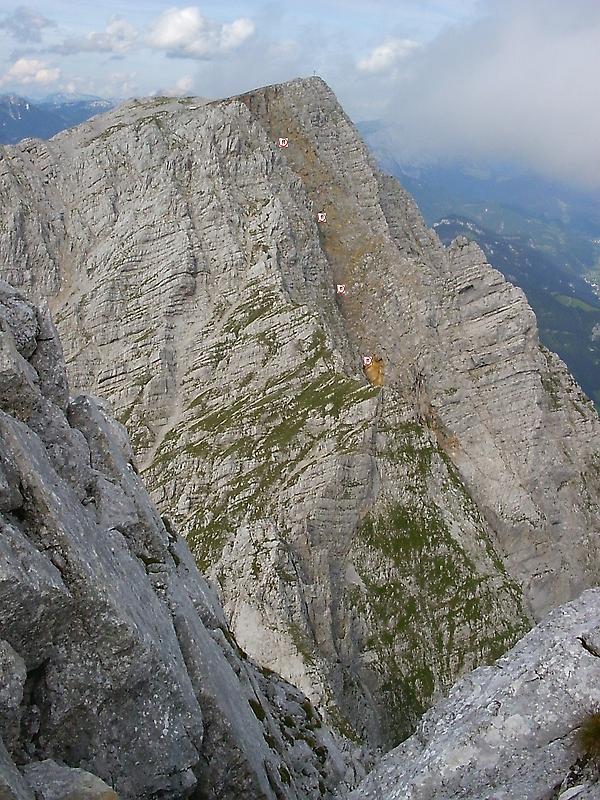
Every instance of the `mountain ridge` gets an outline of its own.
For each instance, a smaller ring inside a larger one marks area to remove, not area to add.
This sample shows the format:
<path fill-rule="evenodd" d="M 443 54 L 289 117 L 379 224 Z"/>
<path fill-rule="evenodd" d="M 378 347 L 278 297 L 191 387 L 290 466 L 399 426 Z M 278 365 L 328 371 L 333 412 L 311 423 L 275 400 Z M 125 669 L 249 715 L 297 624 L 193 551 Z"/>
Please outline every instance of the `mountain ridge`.
<path fill-rule="evenodd" d="M 419 164 L 399 163 L 394 154 L 402 151 L 397 132 L 380 122 L 358 123 L 382 169 L 395 176 L 413 196 L 428 224 L 433 226 L 447 245 L 458 235 L 463 234 L 479 243 L 491 264 L 524 290 L 538 318 L 543 344 L 560 355 L 598 409 L 600 372 L 595 344 L 598 301 L 598 273 L 600 232 L 599 193 L 559 183 L 526 173 L 510 164 L 452 162 L 448 164 L 437 162 Z"/>
<path fill-rule="evenodd" d="M 331 733 L 307 698 L 272 672 L 258 668 L 236 644 L 215 595 L 198 572 L 189 551 L 168 520 L 157 515 L 136 473 L 135 460 L 124 428 L 111 419 L 104 405 L 89 397 L 70 397 L 59 339 L 46 308 L 37 308 L 0 280 L 0 541 L 0 603 L 4 612 L 0 648 L 0 793 L 12 800 L 74 796 L 95 800 L 134 800 L 151 796 L 299 800 L 347 796 L 371 764 L 370 755 Z M 596 588 L 556 610 L 492 666 L 478 668 L 458 682 L 420 721 L 417 733 L 378 762 L 351 798 L 479 798 L 493 790 L 525 793 L 533 800 L 598 797 L 599 768 L 580 743 L 592 699 L 598 694 L 600 593 Z"/>
<path fill-rule="evenodd" d="M 486 798 L 525 797 L 529 800 L 596 800 L 600 795 L 600 773 L 595 755 L 582 742 L 581 733 L 597 709 L 600 666 L 597 652 L 600 616 L 600 593 L 597 589 L 584 592 L 578 599 L 555 610 L 493 666 L 479 668 L 457 683 L 448 695 L 423 717 L 414 736 L 384 757 L 350 797 L 354 800 L 482 800 Z"/>
<path fill-rule="evenodd" d="M 478 243 L 490 261 L 510 280 L 523 288 L 530 304 L 536 313 L 541 338 L 545 346 L 558 353 L 598 409 L 600 400 L 600 359 L 596 350 L 595 331 L 600 322 L 600 298 L 590 283 L 565 267 L 558 266 L 556 262 L 523 238 L 503 236 L 488 230 L 469 219 L 447 215 L 433 226 L 445 243 L 449 244 L 457 235 L 464 235 Z"/>
<path fill-rule="evenodd" d="M 217 101 L 165 99 L 133 103 L 52 139 L 4 149 L 0 161 L 0 196 L 4 205 L 0 241 L 5 277 L 34 296 L 48 297 L 64 342 L 72 384 L 106 397 L 129 429 L 140 467 L 158 505 L 185 532 L 197 559 L 221 594 L 231 628 L 248 654 L 300 687 L 344 733 L 386 748 L 409 734 L 422 711 L 462 673 L 503 653 L 544 612 L 597 582 L 598 417 L 556 356 L 540 349 L 534 316 L 523 294 L 488 265 L 480 248 L 461 239 L 445 250 L 400 185 L 379 170 L 325 82 L 312 77 Z M 384 388 L 368 384 L 361 369 L 363 356 L 383 358 Z"/>

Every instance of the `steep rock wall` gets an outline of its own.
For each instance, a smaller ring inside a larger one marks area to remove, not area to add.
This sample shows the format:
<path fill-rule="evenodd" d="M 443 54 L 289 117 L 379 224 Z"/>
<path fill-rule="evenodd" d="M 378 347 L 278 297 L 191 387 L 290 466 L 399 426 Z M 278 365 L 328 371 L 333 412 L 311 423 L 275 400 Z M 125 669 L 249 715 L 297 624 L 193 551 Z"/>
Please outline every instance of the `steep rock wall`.
<path fill-rule="evenodd" d="M 446 251 L 398 184 L 377 171 L 356 131 L 323 81 L 310 78 L 211 103 L 159 99 L 131 104 L 45 143 L 30 141 L 3 150 L 0 162 L 0 252 L 5 276 L 35 296 L 48 296 L 64 339 L 71 381 L 106 398 L 128 429 L 145 479 L 157 504 L 184 532 L 197 558 L 221 594 L 229 622 L 243 649 L 302 688 L 346 734 L 389 745 L 408 733 L 424 708 L 461 673 L 504 652 L 538 615 L 598 581 L 598 417 L 556 357 L 540 349 L 534 317 L 521 292 L 492 270 L 477 247 L 460 240 Z M 384 388 L 370 385 L 361 372 L 363 355 L 378 354 L 385 365 Z"/>
<path fill-rule="evenodd" d="M 198 571 L 185 542 L 159 517 L 141 482 L 124 428 L 110 418 L 103 406 L 87 396 L 69 398 L 62 351 L 49 318 L 0 281 L 0 675 L 0 778 L 15 797 L 33 798 L 14 764 L 40 791 L 61 780 L 71 783 L 74 774 L 48 760 L 91 771 L 116 790 L 121 800 L 157 798 L 255 798 L 262 800 L 303 799 L 332 796 L 335 789 L 354 784 L 362 768 L 360 752 L 328 730 L 306 696 L 277 676 L 255 665 L 237 645 L 215 596 Z"/>

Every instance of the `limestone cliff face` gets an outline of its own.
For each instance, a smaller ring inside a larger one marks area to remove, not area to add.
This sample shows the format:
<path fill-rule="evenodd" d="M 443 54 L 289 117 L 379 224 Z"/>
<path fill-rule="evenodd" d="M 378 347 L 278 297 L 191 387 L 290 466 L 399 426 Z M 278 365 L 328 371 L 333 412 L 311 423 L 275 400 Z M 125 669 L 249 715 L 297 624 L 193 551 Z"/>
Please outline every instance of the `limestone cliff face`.
<path fill-rule="evenodd" d="M 352 125 L 323 81 L 309 78 L 212 103 L 158 99 L 132 103 L 45 143 L 31 140 L 0 152 L 0 267 L 5 277 L 35 296 L 47 296 L 63 337 L 71 382 L 106 398 L 130 432 L 139 468 L 158 506 L 181 530 L 221 596 L 229 623 L 244 650 L 303 689 L 344 733 L 387 745 L 408 733 L 421 711 L 460 674 L 503 653 L 538 616 L 598 581 L 599 424 L 597 415 L 556 356 L 540 349 L 535 319 L 522 293 L 488 265 L 478 247 L 459 240 L 446 251 L 397 182 L 379 173 Z M 381 357 L 382 389 L 363 375 L 363 356 Z"/>
<path fill-rule="evenodd" d="M 355 783 L 355 763 L 348 744 L 336 739 L 305 696 L 277 676 L 255 665 L 237 645 L 215 596 L 197 570 L 186 543 L 157 514 L 139 478 L 125 430 L 108 415 L 103 405 L 84 395 L 70 400 L 60 345 L 47 313 L 39 311 L 0 281 L 0 764 L 0 796 L 24 800 L 73 797 L 102 800 L 123 800 L 190 797 L 295 800 L 332 796 L 334 789 Z"/>
<path fill-rule="evenodd" d="M 493 666 L 479 668 L 455 685 L 449 695 L 426 713 L 413 736 L 385 757 L 351 797 L 355 800 L 502 800 L 506 798 L 522 798 L 529 800 L 596 800 L 600 797 L 600 764 L 579 733 L 600 705 L 600 589 L 587 591 L 575 601 L 556 610 Z"/>

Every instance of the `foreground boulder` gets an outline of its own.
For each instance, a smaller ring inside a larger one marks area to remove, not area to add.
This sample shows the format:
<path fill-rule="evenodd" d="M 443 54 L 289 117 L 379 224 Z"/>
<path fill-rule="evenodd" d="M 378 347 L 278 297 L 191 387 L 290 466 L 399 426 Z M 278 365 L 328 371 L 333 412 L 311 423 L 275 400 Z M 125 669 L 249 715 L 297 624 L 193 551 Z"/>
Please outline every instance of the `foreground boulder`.
<path fill-rule="evenodd" d="M 66 767 L 48 759 L 47 760 L 30 764 L 24 768 L 24 774 L 29 785 L 35 793 L 36 800 L 118 800 L 117 795 L 106 783 L 95 776 L 83 770 Z"/>
<path fill-rule="evenodd" d="M 125 430 L 112 419 L 103 406 L 87 396 L 69 399 L 61 348 L 49 318 L 2 282 L 0 286 L 0 672 L 3 680 L 0 689 L 0 772 L 6 797 L 29 800 L 29 782 L 40 798 L 59 797 L 58 783 L 80 780 L 68 767 L 92 772 L 84 797 L 99 796 L 95 775 L 121 798 L 185 798 L 199 791 L 202 798 L 306 798 L 330 794 L 340 781 L 353 782 L 352 758 L 344 754 L 304 694 L 272 673 L 256 668 L 236 644 L 215 596 L 198 571 L 185 542 L 158 516 L 141 482 Z"/>
<path fill-rule="evenodd" d="M 415 734 L 385 757 L 352 796 L 356 800 L 514 800 L 562 800 L 600 798 L 600 764 L 596 761 L 600 738 L 595 744 L 596 754 L 587 752 L 579 737 L 582 726 L 592 713 L 600 710 L 600 589 L 586 591 L 579 599 L 556 610 L 492 666 L 479 668 L 458 683 L 446 699 L 434 706 L 422 719 Z"/>

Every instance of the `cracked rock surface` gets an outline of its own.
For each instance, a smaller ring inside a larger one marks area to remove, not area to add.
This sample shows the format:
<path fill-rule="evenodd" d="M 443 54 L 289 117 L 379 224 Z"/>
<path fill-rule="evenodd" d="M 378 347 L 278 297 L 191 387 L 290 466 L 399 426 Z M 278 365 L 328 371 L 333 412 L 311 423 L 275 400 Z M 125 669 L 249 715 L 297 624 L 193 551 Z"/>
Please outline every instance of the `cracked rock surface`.
<path fill-rule="evenodd" d="M 333 735 L 304 694 L 274 674 L 256 666 L 236 644 L 215 595 L 199 572 L 185 542 L 156 511 L 137 473 L 126 430 L 111 418 L 103 404 L 85 395 L 70 400 L 62 351 L 46 310 L 38 309 L 5 283 L 0 284 L 0 795 L 18 800 L 53 800 L 69 796 L 100 800 L 191 797 L 296 800 L 331 795 L 336 786 L 354 784 L 361 768 L 348 743 Z"/>
<path fill-rule="evenodd" d="M 0 273 L 32 296 L 48 299 L 63 339 L 71 385 L 104 398 L 130 433 L 137 465 L 161 513 L 174 521 L 222 599 L 228 624 L 240 644 L 263 668 L 275 670 L 306 693 L 340 732 L 386 748 L 410 734 L 418 717 L 457 677 L 503 653 L 545 612 L 599 582 L 599 417 L 556 356 L 540 347 L 534 315 L 521 292 L 490 267 L 478 247 L 461 238 L 445 250 L 398 182 L 381 174 L 329 88 L 315 77 L 208 103 L 190 98 L 135 101 L 46 142 L 30 140 L 0 151 Z M 104 525 L 113 531 L 128 505 L 118 489 L 106 503 L 101 479 L 89 490 L 87 474 L 70 454 L 96 438 L 86 422 L 87 406 L 68 410 L 78 429 L 65 452 L 59 421 L 54 424 L 52 455 L 82 501 L 91 497 Z M 59 408 L 67 402 L 61 372 L 43 366 L 39 376 Z M 381 359 L 384 388 L 369 384 L 361 369 L 365 353 Z M 12 385 L 16 407 L 25 402 L 35 363 L 29 362 Z M 21 315 L 24 353 L 32 347 L 30 312 L 11 309 Z M 46 580 L 56 602 L 68 603 L 51 573 Z M 276 147 L 280 136 L 290 137 L 288 149 Z"/>
<path fill-rule="evenodd" d="M 586 715 L 600 708 L 600 657 L 583 643 L 598 636 L 600 625 L 600 589 L 588 590 L 577 600 L 554 611 L 493 666 L 479 668 L 455 685 L 447 697 L 426 713 L 413 736 L 387 755 L 352 795 L 353 800 L 505 800 L 569 800 L 573 798 L 600 798 L 600 765 L 582 751 L 576 736 Z"/>
<path fill-rule="evenodd" d="M 37 800 L 118 800 L 117 795 L 105 782 L 83 770 L 66 767 L 48 759 L 25 766 L 23 770 L 27 782 L 32 789 Z"/>

